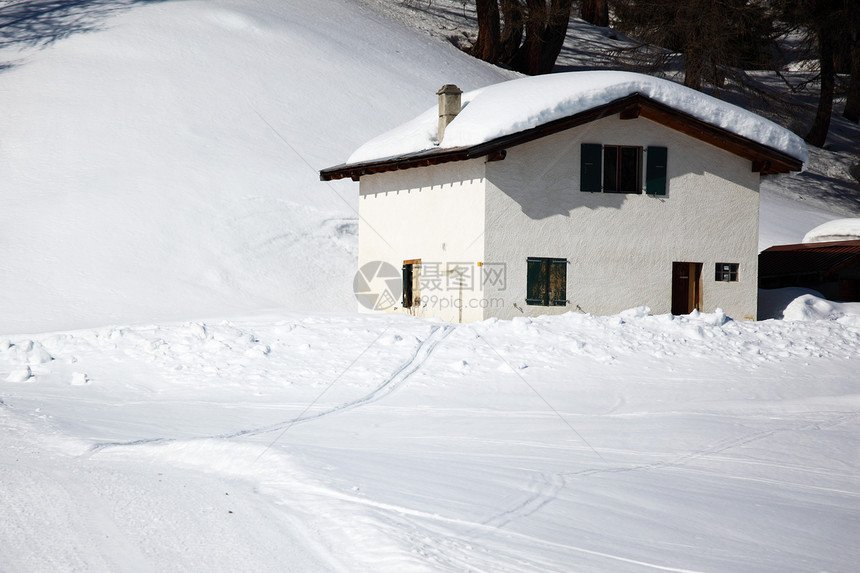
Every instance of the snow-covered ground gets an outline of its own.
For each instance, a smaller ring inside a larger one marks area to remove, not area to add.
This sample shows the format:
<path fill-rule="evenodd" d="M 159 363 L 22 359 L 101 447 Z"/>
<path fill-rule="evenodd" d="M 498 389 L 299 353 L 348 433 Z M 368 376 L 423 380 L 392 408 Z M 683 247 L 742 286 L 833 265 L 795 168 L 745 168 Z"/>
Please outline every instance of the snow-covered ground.
<path fill-rule="evenodd" d="M 855 540 L 860 522 L 860 476 L 858 470 L 860 319 L 739 323 L 718 314 L 691 317 L 649 316 L 641 308 L 613 318 L 578 315 L 457 326 L 398 317 L 269 315 L 240 320 L 114 327 L 0 341 L 0 371 L 17 381 L 2 383 L 0 481 L 4 501 L 0 543 L 4 571 L 701 571 L 853 571 L 860 554 Z"/>
<path fill-rule="evenodd" d="M 400 317 L 355 315 L 350 289 L 355 265 L 355 185 L 319 183 L 316 170 L 342 162 L 362 143 L 428 108 L 445 82 L 473 90 L 514 76 L 470 59 L 432 35 L 437 10 L 463 1 L 233 0 L 30 2 L 0 4 L 0 160 L 0 467 L 0 572 L 296 571 L 388 572 L 417 571 L 545 572 L 596 571 L 855 571 L 860 554 L 856 539 L 860 526 L 860 308 L 826 301 L 807 292 L 784 290 L 763 297 L 772 320 L 745 324 L 717 314 L 672 318 L 634 309 L 613 318 L 580 315 L 456 325 Z M 847 127 L 840 122 L 833 150 L 815 150 L 806 174 L 768 179 L 762 193 L 761 245 L 800 242 L 807 230 L 829 220 L 853 217 Z M 610 32 L 578 24 L 592 43 L 566 47 L 565 57 L 598 62 L 593 46 L 616 41 Z"/>

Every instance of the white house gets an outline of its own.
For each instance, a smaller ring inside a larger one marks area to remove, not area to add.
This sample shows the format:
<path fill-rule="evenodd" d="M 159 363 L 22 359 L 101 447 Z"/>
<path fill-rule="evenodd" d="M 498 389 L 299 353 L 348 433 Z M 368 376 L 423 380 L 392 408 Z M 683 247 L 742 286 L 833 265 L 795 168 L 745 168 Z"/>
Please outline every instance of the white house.
<path fill-rule="evenodd" d="M 579 311 L 595 314 L 613 314 L 629 308 L 646 306 L 654 313 L 686 314 L 696 309 L 709 312 L 721 307 L 730 317 L 756 319 L 759 175 L 800 170 L 808 155 L 802 139 L 766 119 L 672 82 L 626 72 L 576 72 L 518 79 L 463 94 L 453 85 L 439 90 L 439 104 L 412 121 L 363 145 L 344 164 L 321 171 L 323 181 L 348 177 L 360 181 L 359 268 L 355 284 L 361 308 L 463 321 Z"/>

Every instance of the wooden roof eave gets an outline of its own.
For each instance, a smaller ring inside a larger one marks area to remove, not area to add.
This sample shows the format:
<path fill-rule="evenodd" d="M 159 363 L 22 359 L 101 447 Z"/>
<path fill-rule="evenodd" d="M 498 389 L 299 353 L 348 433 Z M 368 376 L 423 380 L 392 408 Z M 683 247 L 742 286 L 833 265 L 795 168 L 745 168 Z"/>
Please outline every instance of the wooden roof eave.
<path fill-rule="evenodd" d="M 802 169 L 802 161 L 780 151 L 706 122 L 654 100 L 642 96 L 641 116 L 685 134 L 745 158 L 753 162 L 753 170 L 765 174 L 785 173 Z"/>
<path fill-rule="evenodd" d="M 612 115 L 619 114 L 626 119 L 643 117 L 752 161 L 752 169 L 763 174 L 771 174 L 798 171 L 802 168 L 802 162 L 782 152 L 710 124 L 638 93 L 635 93 L 568 117 L 562 118 L 519 132 L 503 136 L 490 141 L 472 146 L 440 150 L 430 150 L 406 156 L 389 158 L 371 162 L 342 165 L 320 171 L 320 178 L 324 181 L 349 177 L 356 180 L 365 175 L 477 158 L 491 155 L 502 157 L 506 148 L 535 140 Z"/>
<path fill-rule="evenodd" d="M 472 158 L 468 148 L 460 148 L 426 151 L 415 154 L 367 162 L 341 165 L 320 171 L 320 180 L 327 181 L 341 179 L 349 177 L 357 181 L 361 176 L 378 173 L 440 164 L 449 162 L 466 160 Z"/>

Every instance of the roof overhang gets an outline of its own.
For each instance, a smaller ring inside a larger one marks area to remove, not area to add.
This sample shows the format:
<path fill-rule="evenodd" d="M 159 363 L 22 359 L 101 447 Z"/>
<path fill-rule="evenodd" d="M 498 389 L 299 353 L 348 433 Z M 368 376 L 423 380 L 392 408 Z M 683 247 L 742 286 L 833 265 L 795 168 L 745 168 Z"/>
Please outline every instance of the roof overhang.
<path fill-rule="evenodd" d="M 617 114 L 623 119 L 645 118 L 752 161 L 752 170 L 764 174 L 784 173 L 801 170 L 803 162 L 790 155 L 706 122 L 635 92 L 630 95 L 579 113 L 512 134 L 503 136 L 474 146 L 444 149 L 434 149 L 367 162 L 339 165 L 320 171 L 320 179 L 324 181 L 340 179 L 348 177 L 358 181 L 360 176 L 485 157 L 493 160 L 504 159 L 507 148 L 529 142 L 600 119 Z"/>

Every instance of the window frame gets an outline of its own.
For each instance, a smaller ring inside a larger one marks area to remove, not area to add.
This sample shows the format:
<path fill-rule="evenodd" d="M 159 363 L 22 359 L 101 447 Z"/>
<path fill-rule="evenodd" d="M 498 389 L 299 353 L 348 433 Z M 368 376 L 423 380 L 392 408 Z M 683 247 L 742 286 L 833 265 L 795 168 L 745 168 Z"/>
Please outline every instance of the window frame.
<path fill-rule="evenodd" d="M 626 145 L 603 145 L 602 193 L 623 194 L 642 194 L 643 168 L 643 147 Z M 624 183 L 629 183 L 630 170 L 634 176 L 635 180 L 630 190 Z M 610 169 L 611 164 L 608 159 L 614 155 L 614 169 Z M 634 151 L 632 170 L 631 165 L 630 151 Z M 610 182 L 614 183 L 610 189 Z M 627 157 L 624 156 L 627 151 Z"/>
<path fill-rule="evenodd" d="M 739 282 L 739 263 L 733 263 L 717 262 L 715 265 L 715 282 Z"/>

